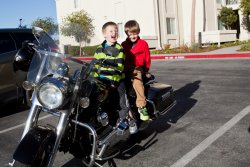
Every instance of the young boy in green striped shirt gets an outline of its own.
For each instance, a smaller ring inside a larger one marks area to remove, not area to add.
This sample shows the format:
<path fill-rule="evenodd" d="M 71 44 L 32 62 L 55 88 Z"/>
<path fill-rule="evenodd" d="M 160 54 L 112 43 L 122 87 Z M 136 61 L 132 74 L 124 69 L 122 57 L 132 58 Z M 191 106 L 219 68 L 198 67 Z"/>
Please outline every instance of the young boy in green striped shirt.
<path fill-rule="evenodd" d="M 111 67 L 102 67 L 98 65 L 96 65 L 98 69 L 98 73 L 94 73 L 94 77 L 100 78 L 109 82 L 111 87 L 112 87 L 118 91 L 120 100 L 119 101 L 119 102 L 121 109 L 119 112 L 120 119 L 121 123 L 125 123 L 126 119 L 128 115 L 128 110 L 129 110 L 126 104 L 126 90 L 124 82 L 125 75 L 124 73 L 124 69 L 125 55 L 122 48 L 120 44 L 117 43 L 118 35 L 118 28 L 116 23 L 112 22 L 108 22 L 103 25 L 102 30 L 103 35 L 105 39 L 103 43 L 99 45 L 94 55 L 94 59 L 107 62 L 109 65 L 114 66 L 114 67 L 120 71 L 118 71 Z"/>

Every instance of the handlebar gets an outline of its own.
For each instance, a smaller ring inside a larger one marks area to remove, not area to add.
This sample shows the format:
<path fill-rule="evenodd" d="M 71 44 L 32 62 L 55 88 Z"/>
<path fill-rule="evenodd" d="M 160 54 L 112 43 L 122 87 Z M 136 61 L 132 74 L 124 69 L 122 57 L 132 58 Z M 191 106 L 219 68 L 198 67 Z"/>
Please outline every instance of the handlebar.
<path fill-rule="evenodd" d="M 106 60 L 101 60 L 93 59 L 91 63 L 90 64 L 96 65 L 100 65 L 102 67 L 111 68 L 120 75 L 122 75 L 123 71 L 117 68 L 119 66 L 117 64 L 110 62 Z"/>

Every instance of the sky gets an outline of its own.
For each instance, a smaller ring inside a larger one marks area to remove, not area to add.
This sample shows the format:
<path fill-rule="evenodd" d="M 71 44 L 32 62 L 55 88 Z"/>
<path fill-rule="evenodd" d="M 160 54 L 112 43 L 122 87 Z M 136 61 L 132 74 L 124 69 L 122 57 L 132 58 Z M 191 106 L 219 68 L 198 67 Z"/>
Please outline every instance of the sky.
<path fill-rule="evenodd" d="M 31 26 L 31 22 L 39 18 L 51 17 L 54 21 L 56 23 L 57 23 L 56 16 L 56 9 L 55 0 L 1 0 L 0 3 L 0 28 L 16 28 L 18 27 L 20 23 L 20 19 L 22 19 L 22 22 L 21 20 L 23 26 L 26 25 L 29 27 Z"/>

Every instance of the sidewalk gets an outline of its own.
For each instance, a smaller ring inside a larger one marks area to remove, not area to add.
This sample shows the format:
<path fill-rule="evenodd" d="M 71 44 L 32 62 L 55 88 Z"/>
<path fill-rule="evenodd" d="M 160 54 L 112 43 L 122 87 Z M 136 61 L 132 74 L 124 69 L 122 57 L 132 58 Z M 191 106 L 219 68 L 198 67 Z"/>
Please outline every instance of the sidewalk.
<path fill-rule="evenodd" d="M 169 54 L 163 54 L 151 55 L 151 59 L 154 60 L 158 60 L 179 59 L 208 59 L 213 58 L 211 59 L 220 58 L 250 58 L 250 51 L 244 52 L 238 51 L 236 51 L 240 49 L 240 46 L 231 46 L 233 47 L 228 47 L 215 50 L 209 52 L 195 53 L 187 53 Z M 77 59 L 81 60 L 88 61 L 92 59 L 92 57 L 78 57 Z"/>
<path fill-rule="evenodd" d="M 167 54 L 151 55 L 151 58 L 156 60 L 163 59 L 195 59 L 206 58 L 204 59 L 211 58 L 250 58 L 250 51 L 244 52 L 238 51 L 236 51 L 240 49 L 240 46 L 231 46 L 233 47 L 228 47 L 215 50 L 209 52 L 195 53 L 187 53 L 171 54 Z"/>

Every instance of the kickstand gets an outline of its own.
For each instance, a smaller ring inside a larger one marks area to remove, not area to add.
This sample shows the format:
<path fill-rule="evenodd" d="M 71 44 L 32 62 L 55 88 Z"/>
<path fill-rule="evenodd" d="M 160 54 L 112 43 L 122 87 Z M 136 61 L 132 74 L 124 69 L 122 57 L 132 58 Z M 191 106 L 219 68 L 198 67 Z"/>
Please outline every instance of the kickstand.
<path fill-rule="evenodd" d="M 109 167 L 117 167 L 115 162 L 114 159 L 109 159 L 111 160 L 107 160 L 108 164 Z M 102 165 L 97 162 L 95 162 L 95 166 L 100 167 L 104 167 Z"/>
<path fill-rule="evenodd" d="M 108 159 L 108 163 L 109 167 L 117 167 L 117 166 L 113 158 L 109 160 Z"/>

